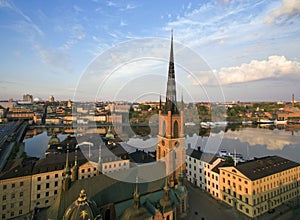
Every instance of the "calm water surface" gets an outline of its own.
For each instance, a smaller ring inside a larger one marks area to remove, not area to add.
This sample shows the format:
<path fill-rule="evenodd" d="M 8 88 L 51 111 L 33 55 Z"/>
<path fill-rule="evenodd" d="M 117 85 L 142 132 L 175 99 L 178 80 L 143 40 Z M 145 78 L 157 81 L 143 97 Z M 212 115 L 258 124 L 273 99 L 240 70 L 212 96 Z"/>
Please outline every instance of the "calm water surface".
<path fill-rule="evenodd" d="M 229 152 L 235 152 L 242 154 L 245 159 L 250 159 L 254 157 L 259 157 L 271 155 L 278 155 L 300 163 L 300 130 L 289 131 L 282 129 L 281 130 L 277 129 L 245 127 L 247 128 L 229 129 L 219 129 L 210 131 L 209 136 L 187 135 L 185 143 L 186 147 L 189 145 L 193 148 L 200 147 L 204 152 L 216 153 L 220 150 L 226 150 Z M 43 130 L 43 132 L 30 138 L 24 140 L 26 153 L 31 156 L 44 157 L 44 154 L 48 147 L 48 142 L 51 137 L 50 133 Z M 154 136 L 149 138 L 131 137 L 127 140 L 123 146 L 129 152 L 133 152 L 136 148 L 143 149 L 147 151 L 152 151 L 156 148 L 157 138 Z M 68 136 L 65 134 L 58 134 L 57 137 L 62 141 Z"/>

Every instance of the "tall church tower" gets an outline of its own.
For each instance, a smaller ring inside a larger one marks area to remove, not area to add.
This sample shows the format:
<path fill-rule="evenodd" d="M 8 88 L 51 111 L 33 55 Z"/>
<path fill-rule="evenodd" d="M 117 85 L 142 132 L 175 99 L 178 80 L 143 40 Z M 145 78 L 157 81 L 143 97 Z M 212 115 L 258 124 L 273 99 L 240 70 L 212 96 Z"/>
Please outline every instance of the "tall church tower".
<path fill-rule="evenodd" d="M 185 170 L 185 160 L 186 154 L 184 144 L 184 128 L 183 111 L 178 109 L 177 105 L 176 94 L 176 87 L 175 74 L 174 63 L 173 40 L 173 33 L 172 31 L 171 41 L 171 45 L 169 63 L 168 79 L 167 84 L 166 99 L 165 104 L 163 107 L 160 100 L 159 120 L 159 124 L 158 143 L 156 149 L 156 156 L 157 160 L 165 161 L 166 165 L 166 174 L 169 178 L 170 186 L 173 186 L 178 179 L 178 174 Z"/>

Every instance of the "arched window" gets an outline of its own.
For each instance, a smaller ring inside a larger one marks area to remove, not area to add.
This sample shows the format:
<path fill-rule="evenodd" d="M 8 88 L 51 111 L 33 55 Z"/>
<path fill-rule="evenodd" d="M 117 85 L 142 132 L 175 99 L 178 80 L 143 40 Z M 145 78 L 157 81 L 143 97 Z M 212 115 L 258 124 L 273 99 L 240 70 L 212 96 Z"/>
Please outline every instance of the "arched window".
<path fill-rule="evenodd" d="M 177 138 L 178 136 L 178 123 L 176 120 L 174 123 L 174 137 Z"/>
<path fill-rule="evenodd" d="M 162 136 L 165 136 L 166 134 L 166 123 L 164 119 L 163 121 L 162 134 Z"/>

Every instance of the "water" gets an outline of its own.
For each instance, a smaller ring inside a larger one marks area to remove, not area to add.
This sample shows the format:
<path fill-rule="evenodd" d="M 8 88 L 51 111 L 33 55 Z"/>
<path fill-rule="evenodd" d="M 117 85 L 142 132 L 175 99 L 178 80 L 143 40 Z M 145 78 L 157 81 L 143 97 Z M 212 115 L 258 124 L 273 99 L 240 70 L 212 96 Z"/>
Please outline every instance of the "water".
<path fill-rule="evenodd" d="M 37 134 L 32 137 L 24 139 L 25 145 L 25 152 L 26 152 L 28 156 L 32 156 L 42 158 L 46 157 L 45 156 L 45 152 L 48 148 L 48 143 L 50 139 L 52 134 L 48 132 L 45 130 L 43 130 L 42 133 Z M 68 136 L 65 134 L 58 134 L 57 136 L 61 142 Z"/>
<path fill-rule="evenodd" d="M 199 132 L 207 135 L 205 136 L 201 136 L 194 134 L 187 135 L 185 143 L 186 147 L 189 145 L 193 148 L 200 147 L 204 152 L 216 153 L 221 150 L 226 150 L 231 153 L 235 151 L 243 155 L 244 159 L 250 159 L 254 157 L 259 157 L 271 155 L 278 155 L 294 161 L 300 163 L 300 131 L 296 130 L 290 131 L 283 129 L 276 129 L 253 127 L 230 128 L 214 129 L 210 130 L 210 132 Z M 28 155 L 42 158 L 48 147 L 48 142 L 51 137 L 51 132 L 44 130 L 38 134 L 24 140 L 25 144 L 25 150 Z M 146 138 L 130 136 L 125 142 L 127 144 L 124 148 L 130 152 L 133 152 L 137 148 L 147 151 L 151 151 L 155 150 L 157 139 L 156 135 L 153 135 Z M 62 141 L 67 137 L 67 135 L 58 133 L 57 137 Z"/>

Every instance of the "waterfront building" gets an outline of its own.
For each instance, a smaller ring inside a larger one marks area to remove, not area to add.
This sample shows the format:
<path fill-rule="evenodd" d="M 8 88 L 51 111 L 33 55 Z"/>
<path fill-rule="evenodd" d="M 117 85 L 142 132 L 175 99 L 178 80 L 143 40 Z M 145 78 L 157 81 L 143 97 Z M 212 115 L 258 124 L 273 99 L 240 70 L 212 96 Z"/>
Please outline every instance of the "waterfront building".
<path fill-rule="evenodd" d="M 252 218 L 257 217 L 267 212 L 272 212 L 277 207 L 284 204 L 295 205 L 298 201 L 300 186 L 299 187 L 300 175 L 300 164 L 278 156 L 266 156 L 268 157 L 256 158 L 248 162 L 239 163 L 235 166 L 219 167 L 219 172 L 220 188 L 222 196 L 222 201 L 233 207 L 240 212 Z"/>
<path fill-rule="evenodd" d="M 21 160 L 18 160 L 11 164 L 10 165 L 10 169 L 2 174 L 0 177 L 0 205 L 1 203 L 0 211 L 0 215 L 1 219 L 7 219 L 12 218 L 26 214 L 30 212 L 31 184 L 31 171 L 34 164 L 35 159 L 25 159 Z"/>
<path fill-rule="evenodd" d="M 224 161 L 222 158 L 217 158 L 214 154 L 202 152 L 199 146 L 197 149 L 188 148 L 186 158 L 186 166 L 187 180 L 196 186 L 209 193 L 216 199 L 221 199 L 220 189 L 219 184 L 219 173 L 215 172 L 215 168 Z"/>
<path fill-rule="evenodd" d="M 50 154 L 45 158 L 38 160 L 38 158 L 27 158 L 18 160 L 9 165 L 6 170 L 4 170 L 0 176 L 0 200 L 3 207 L 0 207 L 1 219 L 11 218 L 25 215 L 31 212 L 37 208 L 45 208 L 50 206 L 55 200 L 62 187 L 62 184 L 66 167 L 70 170 L 70 175 L 71 181 L 76 181 L 80 179 L 86 179 L 104 173 L 111 173 L 128 169 L 130 164 L 129 160 L 122 160 L 110 157 L 104 157 L 100 163 L 88 161 L 80 151 L 67 154 Z M 101 168 L 99 170 L 99 163 Z"/>

